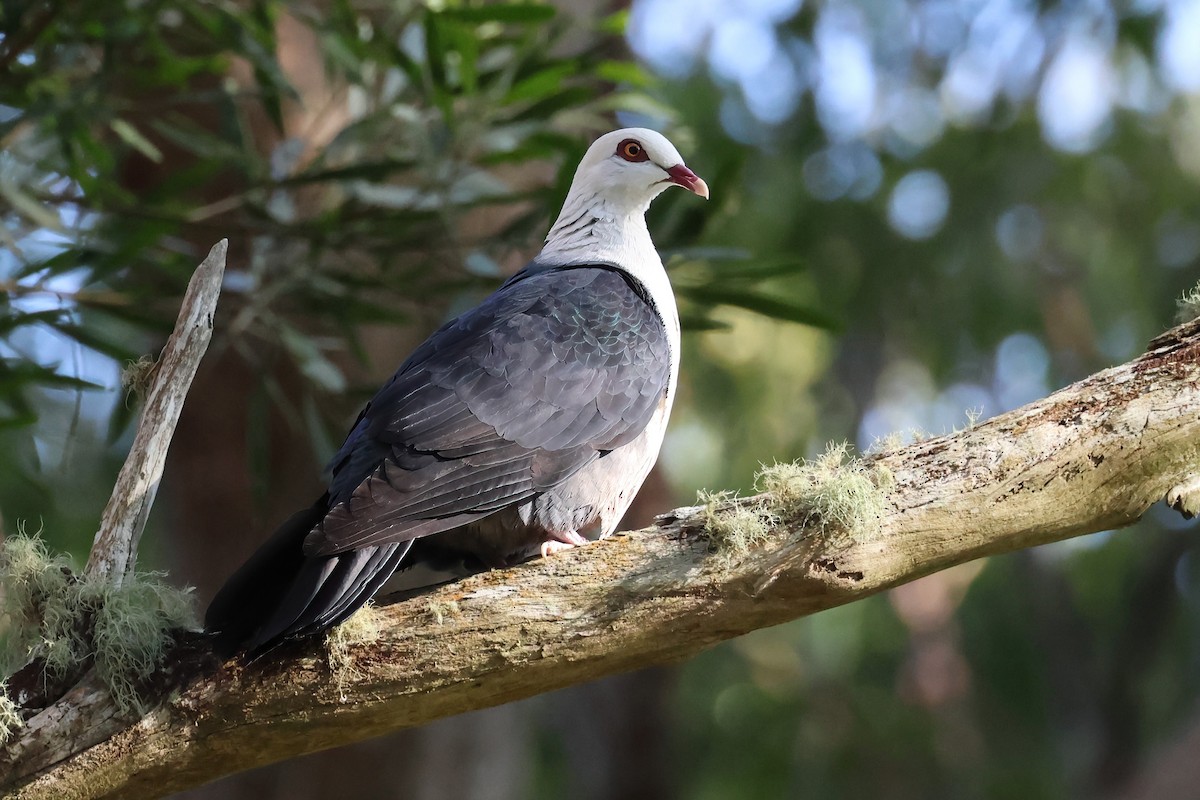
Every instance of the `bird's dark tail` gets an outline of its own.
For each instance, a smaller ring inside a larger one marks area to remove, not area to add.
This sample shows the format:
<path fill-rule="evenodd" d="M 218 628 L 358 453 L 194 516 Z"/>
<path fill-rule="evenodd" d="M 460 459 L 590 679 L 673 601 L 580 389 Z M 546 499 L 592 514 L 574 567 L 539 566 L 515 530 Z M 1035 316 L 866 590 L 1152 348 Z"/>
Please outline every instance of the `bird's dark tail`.
<path fill-rule="evenodd" d="M 259 550 L 231 576 L 209 605 L 205 618 L 205 629 L 215 635 L 214 648 L 224 658 L 243 651 L 251 659 L 286 639 L 313 635 L 339 624 L 364 605 L 395 570 L 411 545 L 410 541 L 373 546 L 329 556 L 309 557 L 303 553 L 303 540 L 328 512 L 327 497 L 312 506 L 291 516 Z"/>

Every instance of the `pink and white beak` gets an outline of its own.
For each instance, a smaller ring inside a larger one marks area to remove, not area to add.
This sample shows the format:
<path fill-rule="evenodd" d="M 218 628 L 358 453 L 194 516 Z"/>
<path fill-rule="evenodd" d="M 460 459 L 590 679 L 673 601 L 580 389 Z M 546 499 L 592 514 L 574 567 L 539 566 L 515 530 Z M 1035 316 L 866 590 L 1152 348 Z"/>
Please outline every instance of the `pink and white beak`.
<path fill-rule="evenodd" d="M 705 199 L 709 199 L 709 189 L 705 181 L 698 176 L 682 163 L 666 169 L 670 182 L 680 186 Z"/>

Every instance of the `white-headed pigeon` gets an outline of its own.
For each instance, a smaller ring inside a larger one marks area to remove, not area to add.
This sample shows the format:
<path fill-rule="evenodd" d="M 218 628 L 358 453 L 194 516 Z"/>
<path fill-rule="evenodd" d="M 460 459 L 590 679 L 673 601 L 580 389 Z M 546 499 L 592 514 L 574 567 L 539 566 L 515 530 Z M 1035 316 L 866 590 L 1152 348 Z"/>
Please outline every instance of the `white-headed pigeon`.
<path fill-rule="evenodd" d="M 217 652 L 258 654 L 286 639 L 313 635 L 340 623 L 365 604 L 399 566 L 423 559 L 466 558 L 486 567 L 512 564 L 540 551 L 543 556 L 613 532 L 657 458 L 674 395 L 679 365 L 680 325 L 672 289 L 643 217 L 653 198 L 672 185 L 708 198 L 708 188 L 665 137 L 651 130 L 630 127 L 601 136 L 581 159 L 562 210 L 537 257 L 483 302 L 435 331 L 400 367 L 363 410 L 331 464 L 329 490 L 313 506 L 294 515 L 228 580 L 207 609 L 206 628 L 216 634 Z"/>

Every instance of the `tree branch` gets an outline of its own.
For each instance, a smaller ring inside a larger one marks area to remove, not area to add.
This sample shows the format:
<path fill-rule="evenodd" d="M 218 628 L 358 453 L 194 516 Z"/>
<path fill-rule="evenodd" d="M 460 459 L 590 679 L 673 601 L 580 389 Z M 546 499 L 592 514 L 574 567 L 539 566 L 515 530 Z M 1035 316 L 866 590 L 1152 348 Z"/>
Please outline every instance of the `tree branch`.
<path fill-rule="evenodd" d="M 228 241 L 223 239 L 212 248 L 189 282 L 175 327 L 163 349 L 159 361 L 155 366 L 132 446 L 120 472 L 93 543 L 86 569 L 87 574 L 108 577 L 114 585 L 120 585 L 126 574 L 134 569 L 139 541 L 150 512 L 165 465 L 168 449 L 188 391 L 211 338 L 215 311 L 224 274 Z"/>
<path fill-rule="evenodd" d="M 1099 373 L 1040 401 L 953 435 L 932 439 L 871 458 L 874 466 L 895 476 L 881 517 L 844 541 L 818 538 L 795 520 L 781 520 L 768 540 L 740 558 L 712 557 L 698 508 L 676 510 L 653 527 L 507 570 L 484 573 L 382 609 L 385 627 L 379 640 L 350 648 L 350 661 L 335 670 L 314 646 L 275 653 L 259 664 L 211 666 L 196 646 L 180 650 L 172 665 L 174 675 L 201 674 L 142 720 L 116 722 L 101 690 L 86 685 L 38 716 L 0 760 L 0 787 L 22 798 L 156 796 L 203 783 L 228 773 L 647 665 L 681 659 L 724 639 L 855 600 L 967 560 L 1131 524 L 1173 488 L 1193 485 L 1200 460 L 1200 323 L 1189 323 L 1154 341 L 1152 351 L 1131 363 Z"/>

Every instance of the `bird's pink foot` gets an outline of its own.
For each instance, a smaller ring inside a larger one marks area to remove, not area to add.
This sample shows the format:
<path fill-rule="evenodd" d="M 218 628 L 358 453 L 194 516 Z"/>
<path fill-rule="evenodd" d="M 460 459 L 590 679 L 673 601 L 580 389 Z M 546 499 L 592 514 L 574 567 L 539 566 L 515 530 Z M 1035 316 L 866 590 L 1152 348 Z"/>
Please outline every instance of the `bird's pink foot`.
<path fill-rule="evenodd" d="M 588 540 L 572 529 L 564 532 L 550 532 L 550 538 L 543 542 L 540 547 L 540 553 L 543 558 L 555 553 L 570 549 L 576 546 L 587 544 Z"/>
<path fill-rule="evenodd" d="M 551 540 L 542 543 L 540 547 L 540 554 L 544 559 L 552 554 L 566 550 L 573 549 L 575 545 L 555 540 Z"/>

